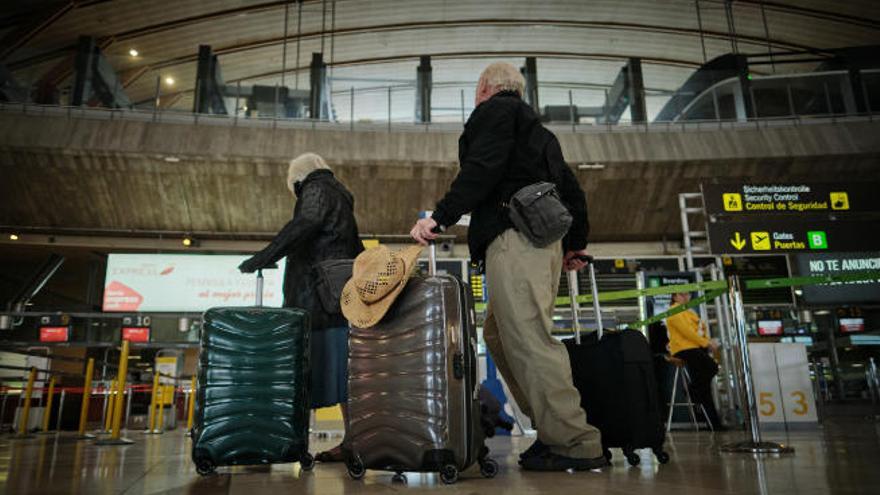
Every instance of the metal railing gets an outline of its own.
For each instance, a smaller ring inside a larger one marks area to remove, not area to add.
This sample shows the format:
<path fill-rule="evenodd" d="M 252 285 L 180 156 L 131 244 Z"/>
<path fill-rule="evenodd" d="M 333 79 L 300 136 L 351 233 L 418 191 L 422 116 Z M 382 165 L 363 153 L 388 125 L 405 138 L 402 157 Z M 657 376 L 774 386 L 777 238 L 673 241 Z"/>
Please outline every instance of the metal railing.
<path fill-rule="evenodd" d="M 355 122 L 337 122 L 305 118 L 243 117 L 227 115 L 202 114 L 172 110 L 116 109 L 97 107 L 79 107 L 22 103 L 0 103 L 0 113 L 107 121 L 115 120 L 172 124 L 282 129 L 301 129 L 327 131 L 372 132 L 435 132 L 458 133 L 463 129 L 462 123 L 452 122 L 421 123 L 413 122 L 406 123 L 389 121 Z M 861 114 L 823 114 L 780 117 L 753 118 L 746 120 L 694 120 L 671 122 L 600 124 L 590 122 L 554 123 L 548 124 L 548 128 L 557 133 L 601 133 L 700 132 L 718 130 L 756 129 L 779 127 L 860 122 L 873 122 L 876 118 L 873 113 Z"/>

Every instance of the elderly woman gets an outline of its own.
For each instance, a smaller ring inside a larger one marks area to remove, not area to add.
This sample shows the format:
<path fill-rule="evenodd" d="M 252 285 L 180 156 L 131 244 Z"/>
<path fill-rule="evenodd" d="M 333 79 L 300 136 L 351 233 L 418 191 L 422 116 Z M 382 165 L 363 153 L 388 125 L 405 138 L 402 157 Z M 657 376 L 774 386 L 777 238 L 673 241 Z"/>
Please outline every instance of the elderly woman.
<path fill-rule="evenodd" d="M 326 312 L 316 293 L 315 266 L 322 261 L 336 259 L 354 259 L 363 249 L 353 211 L 354 200 L 351 193 L 336 178 L 322 157 L 313 153 L 306 153 L 290 161 L 286 185 L 297 199 L 292 218 L 266 247 L 238 266 L 242 272 L 251 272 L 274 263 L 283 257 L 287 259 L 284 280 L 284 306 L 305 309 L 310 313 L 312 325 L 311 350 L 312 375 L 311 408 L 319 408 L 339 404 L 346 415 L 347 387 L 348 325 L 342 314 Z M 317 461 L 342 461 L 341 450 L 338 446 L 330 451 L 318 454 Z"/>

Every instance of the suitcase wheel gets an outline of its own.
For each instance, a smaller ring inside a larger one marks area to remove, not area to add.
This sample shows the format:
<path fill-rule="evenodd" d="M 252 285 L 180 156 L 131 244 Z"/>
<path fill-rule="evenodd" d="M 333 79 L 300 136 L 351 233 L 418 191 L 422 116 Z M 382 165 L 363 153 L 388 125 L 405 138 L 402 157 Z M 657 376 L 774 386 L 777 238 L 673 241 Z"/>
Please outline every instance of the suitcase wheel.
<path fill-rule="evenodd" d="M 401 472 L 397 472 L 393 475 L 392 480 L 392 482 L 395 483 L 407 484 L 408 480 L 406 476 Z"/>
<path fill-rule="evenodd" d="M 441 481 L 445 484 L 453 484 L 458 481 L 459 473 L 458 469 L 455 465 L 447 464 L 440 469 L 439 474 Z"/>
<path fill-rule="evenodd" d="M 214 473 L 216 469 L 215 463 L 211 460 L 207 458 L 200 458 L 196 460 L 196 470 L 199 475 L 203 476 L 207 476 Z"/>
<path fill-rule="evenodd" d="M 667 464 L 670 460 L 670 455 L 666 452 L 662 450 L 655 450 L 654 453 L 657 459 L 660 464 Z"/>
<path fill-rule="evenodd" d="M 310 471 L 314 468 L 315 464 L 315 458 L 310 453 L 306 452 L 300 459 L 299 462 L 302 470 L 306 471 Z"/>
<path fill-rule="evenodd" d="M 346 460 L 346 465 L 349 476 L 354 480 L 359 480 L 363 478 L 366 472 L 366 469 L 363 463 L 359 457 L 353 457 Z"/>
<path fill-rule="evenodd" d="M 628 462 L 632 466 L 638 466 L 640 463 L 640 456 L 632 450 L 624 450 L 624 453 Z"/>
<path fill-rule="evenodd" d="M 485 458 L 480 461 L 480 472 L 483 477 L 488 478 L 494 478 L 497 474 L 499 470 L 499 466 L 497 462 L 493 459 L 489 458 Z"/>
<path fill-rule="evenodd" d="M 610 463 L 613 457 L 613 456 L 610 450 L 606 449 L 605 449 L 603 453 L 604 456 L 609 463 Z"/>

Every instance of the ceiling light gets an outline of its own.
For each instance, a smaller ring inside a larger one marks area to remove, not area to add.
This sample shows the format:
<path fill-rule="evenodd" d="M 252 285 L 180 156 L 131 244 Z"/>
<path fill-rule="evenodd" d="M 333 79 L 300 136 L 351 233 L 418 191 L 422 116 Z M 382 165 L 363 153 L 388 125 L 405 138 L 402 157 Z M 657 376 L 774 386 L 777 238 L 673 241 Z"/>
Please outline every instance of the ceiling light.
<path fill-rule="evenodd" d="M 580 170 L 603 170 L 605 167 L 605 165 L 600 163 L 581 163 L 583 164 L 579 164 L 577 168 Z"/>
<path fill-rule="evenodd" d="M 166 162 L 175 163 L 180 162 L 180 158 L 179 158 L 175 156 L 167 156 L 163 158 Z"/>
<path fill-rule="evenodd" d="M 129 52 L 130 56 L 133 57 L 138 57 L 139 53 L 136 49 L 130 49 Z"/>
<path fill-rule="evenodd" d="M 182 241 L 182 244 L 187 247 L 189 247 L 191 246 L 193 242 L 191 238 L 189 237 L 184 237 Z"/>
<path fill-rule="evenodd" d="M 826 315 L 830 314 L 830 311 L 828 310 L 818 310 L 813 313 L 816 315 Z"/>
<path fill-rule="evenodd" d="M 174 78 L 169 76 L 165 78 L 165 83 L 168 85 L 173 85 L 175 84 L 175 80 Z"/>
<path fill-rule="evenodd" d="M 19 236 L 16 234 L 10 234 L 9 237 L 10 240 L 14 241 L 19 240 Z"/>

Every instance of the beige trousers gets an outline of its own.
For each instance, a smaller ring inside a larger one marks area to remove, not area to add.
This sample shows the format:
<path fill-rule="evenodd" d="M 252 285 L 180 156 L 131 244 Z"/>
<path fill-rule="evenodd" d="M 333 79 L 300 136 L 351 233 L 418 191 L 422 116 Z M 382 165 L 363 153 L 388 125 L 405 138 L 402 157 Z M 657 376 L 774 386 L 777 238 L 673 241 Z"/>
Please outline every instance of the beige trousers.
<path fill-rule="evenodd" d="M 489 305 L 484 326 L 484 340 L 498 369 L 521 410 L 530 417 L 541 441 L 550 447 L 554 453 L 575 458 L 593 458 L 602 456 L 600 432 L 587 423 L 585 414 L 580 405 L 580 395 L 573 385 L 569 358 L 565 345 L 551 335 L 553 310 L 562 266 L 562 253 L 559 241 L 545 248 L 535 248 L 521 233 L 509 228 L 491 243 L 487 251 L 486 266 L 487 287 L 489 291 Z"/>

